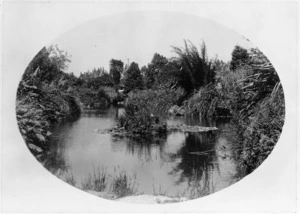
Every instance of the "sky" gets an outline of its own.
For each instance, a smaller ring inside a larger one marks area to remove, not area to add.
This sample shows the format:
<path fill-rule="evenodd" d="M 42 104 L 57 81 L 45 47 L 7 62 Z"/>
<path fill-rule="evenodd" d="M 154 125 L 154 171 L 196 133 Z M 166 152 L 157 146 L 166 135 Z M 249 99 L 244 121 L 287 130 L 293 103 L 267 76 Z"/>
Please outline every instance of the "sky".
<path fill-rule="evenodd" d="M 58 45 L 59 48 L 68 52 L 71 56 L 71 60 L 67 72 L 72 72 L 77 75 L 88 70 L 95 68 L 103 67 L 109 71 L 109 62 L 112 58 L 121 60 L 126 64 L 134 61 L 141 66 L 149 64 L 155 52 L 161 54 L 169 58 L 177 55 L 172 51 L 172 46 L 179 47 L 184 47 L 184 39 L 189 40 L 200 49 L 202 42 L 205 42 L 207 49 L 209 58 L 213 58 L 217 55 L 219 59 L 226 61 L 230 60 L 232 51 L 235 45 L 239 45 L 248 48 L 253 47 L 252 43 L 237 33 L 211 20 L 199 18 L 198 16 L 187 15 L 182 13 L 166 12 L 129 12 L 103 17 L 82 24 L 66 32 L 54 40 L 49 44 Z"/>

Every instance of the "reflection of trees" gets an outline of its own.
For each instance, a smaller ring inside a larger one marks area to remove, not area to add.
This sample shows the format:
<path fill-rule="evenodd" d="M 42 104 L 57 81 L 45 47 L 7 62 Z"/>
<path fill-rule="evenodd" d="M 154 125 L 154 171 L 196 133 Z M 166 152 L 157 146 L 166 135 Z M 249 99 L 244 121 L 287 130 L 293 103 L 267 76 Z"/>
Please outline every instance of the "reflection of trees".
<path fill-rule="evenodd" d="M 152 148 L 155 147 L 159 146 L 159 153 L 160 157 L 163 156 L 164 152 L 164 147 L 166 142 L 167 136 L 168 135 L 160 135 L 162 136 L 157 136 L 150 138 L 146 139 L 148 138 L 131 139 L 127 141 L 126 146 L 126 153 L 129 154 L 134 155 L 136 153 L 140 160 L 142 158 L 146 160 L 147 161 L 151 161 L 154 155 L 158 155 L 156 154 L 154 154 Z"/>
<path fill-rule="evenodd" d="M 112 106 L 103 106 L 96 109 L 86 110 L 83 113 L 85 117 L 96 117 L 107 118 L 114 119 L 116 122 L 120 116 L 124 114 L 124 107 L 121 105 L 114 106 L 110 105 Z"/>
<path fill-rule="evenodd" d="M 209 188 L 210 182 L 210 173 L 214 168 L 214 164 L 212 163 L 214 158 L 215 151 L 214 150 L 214 136 L 213 132 L 207 132 L 203 133 L 188 133 L 186 137 L 185 141 L 182 147 L 178 151 L 176 155 L 173 155 L 173 158 L 181 158 L 181 162 L 177 164 L 177 165 L 169 174 L 176 174 L 180 173 L 180 178 L 176 183 L 178 184 L 182 182 L 188 181 L 189 186 L 194 186 L 196 187 L 200 185 L 204 188 Z"/>
<path fill-rule="evenodd" d="M 68 172 L 69 166 L 65 158 L 65 153 L 66 147 L 65 143 L 61 143 L 65 136 L 68 132 L 67 130 L 71 130 L 72 126 L 74 126 L 74 122 L 68 122 L 60 126 L 58 126 L 55 131 L 53 132 L 57 134 L 51 136 L 49 144 L 51 144 L 50 149 L 47 153 L 41 157 L 39 161 L 43 164 L 43 166 L 47 169 L 52 173 L 56 175 L 58 175 L 64 172 Z"/>
<path fill-rule="evenodd" d="M 136 154 L 139 159 L 144 159 L 147 161 L 151 161 L 157 153 L 154 154 L 154 151 L 158 151 L 159 149 L 159 153 L 161 160 L 164 155 L 166 139 L 167 139 L 167 135 L 159 135 L 161 136 L 157 136 L 150 138 L 144 138 L 142 137 L 138 138 L 116 137 L 112 137 L 112 142 L 113 142 L 112 146 L 114 150 L 118 150 L 122 151 L 125 146 L 126 148 L 126 154 L 129 155 L 135 156 Z M 160 148 L 156 150 L 153 150 L 153 147 L 158 147 Z"/>
<path fill-rule="evenodd" d="M 47 155 L 47 157 L 43 159 L 41 159 L 41 161 L 44 167 L 54 174 L 57 175 L 61 174 L 63 172 L 67 172 L 69 167 L 65 159 L 65 149 L 60 146 L 54 146 L 54 148 L 51 148 L 51 149 Z"/>
<path fill-rule="evenodd" d="M 154 146 L 149 143 L 137 143 L 133 141 L 130 141 L 126 143 L 126 154 L 133 155 L 131 156 L 137 155 L 139 159 L 145 159 L 147 163 L 148 162 L 152 160 L 152 156 L 151 147 Z"/>
<path fill-rule="evenodd" d="M 116 108 L 112 107 L 113 106 L 108 107 L 106 106 L 102 106 L 104 107 L 100 107 L 96 109 L 84 110 L 83 114 L 84 114 L 85 117 L 97 117 L 110 118 L 114 118 L 116 114 Z"/>

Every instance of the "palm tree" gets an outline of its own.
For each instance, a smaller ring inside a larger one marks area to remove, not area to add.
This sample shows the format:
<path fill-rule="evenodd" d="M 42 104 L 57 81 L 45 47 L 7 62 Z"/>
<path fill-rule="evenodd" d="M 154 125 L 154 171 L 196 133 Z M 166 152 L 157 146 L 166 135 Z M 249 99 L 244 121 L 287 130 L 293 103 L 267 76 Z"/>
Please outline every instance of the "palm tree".
<path fill-rule="evenodd" d="M 184 48 L 172 47 L 174 52 L 178 55 L 175 59 L 179 62 L 181 66 L 182 76 L 182 81 L 184 81 L 183 85 L 188 92 L 192 92 L 193 90 L 198 89 L 202 86 L 204 86 L 214 81 L 215 72 L 214 71 L 215 69 L 211 62 L 208 60 L 207 53 L 207 49 L 204 41 L 201 46 L 200 53 L 196 46 L 192 42 L 184 40 Z"/>

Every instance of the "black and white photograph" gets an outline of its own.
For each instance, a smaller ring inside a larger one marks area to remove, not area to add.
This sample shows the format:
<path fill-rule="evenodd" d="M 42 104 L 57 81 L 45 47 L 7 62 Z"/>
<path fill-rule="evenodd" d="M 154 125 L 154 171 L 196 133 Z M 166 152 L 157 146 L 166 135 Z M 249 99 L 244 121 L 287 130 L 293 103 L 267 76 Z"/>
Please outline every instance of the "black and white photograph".
<path fill-rule="evenodd" d="M 14 154 L 20 164 L 24 155 L 37 165 L 29 171 L 42 171 L 53 179 L 59 180 L 60 184 L 103 203 L 113 202 L 113 206 L 127 204 L 131 206 L 150 204 L 158 206 L 193 203 L 213 196 L 243 182 L 244 187 L 255 172 L 263 170 L 261 166 L 270 159 L 289 121 L 288 116 L 296 118 L 296 113 L 288 114 L 287 101 L 292 99 L 282 80 L 289 71 L 277 69 L 276 63 L 248 37 L 212 19 L 178 10 L 128 10 L 97 16 L 73 25 L 39 47 L 34 55 L 26 56 L 26 66 L 15 76 L 15 88 L 11 87 L 10 107 L 14 117 L 14 134 L 19 137 L 17 148 L 22 144 L 23 150 Z M 4 104 L 9 81 L 2 73 L 4 85 L 2 99 Z M 21 48 L 10 50 L 9 58 L 25 53 Z M 295 146 L 296 136 L 291 128 L 290 143 Z M 49 3 L 40 7 L 48 9 L 59 5 Z M 2 152 L 13 152 L 7 147 L 2 147 Z M 297 183 L 292 176 L 290 186 Z M 232 195 L 224 193 L 227 201 Z M 40 178 L 32 175 L 32 182 Z M 285 55 L 286 53 L 278 51 L 276 55 Z M 297 105 L 295 99 L 289 107 Z M 6 126 L 3 118 L 2 129 Z M 276 179 L 270 174 L 269 180 Z M 56 16 L 54 8 L 51 15 Z"/>

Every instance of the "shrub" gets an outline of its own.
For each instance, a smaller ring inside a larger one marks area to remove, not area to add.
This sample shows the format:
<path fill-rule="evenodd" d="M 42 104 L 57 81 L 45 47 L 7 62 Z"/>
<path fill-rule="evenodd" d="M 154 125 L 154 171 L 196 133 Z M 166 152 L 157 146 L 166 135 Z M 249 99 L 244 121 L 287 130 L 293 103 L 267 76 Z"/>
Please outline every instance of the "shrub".
<path fill-rule="evenodd" d="M 161 121 L 161 119 L 157 116 L 155 116 L 148 111 L 147 108 L 143 108 L 144 105 L 141 101 L 140 103 L 136 105 L 137 104 L 130 103 L 126 105 L 125 110 L 125 115 L 122 122 L 124 125 L 125 130 L 130 132 L 135 135 L 149 135 L 147 136 L 164 133 L 167 131 L 166 123 Z"/>
<path fill-rule="evenodd" d="M 106 106 L 110 104 L 110 97 L 103 88 L 98 89 L 100 90 L 95 91 L 91 89 L 87 88 L 81 88 L 83 89 L 79 89 L 79 95 L 80 99 L 84 106 L 85 107 L 95 108 L 99 108 L 103 106 Z"/>
<path fill-rule="evenodd" d="M 109 87 L 105 86 L 107 87 L 101 87 L 101 91 L 102 89 L 103 91 L 106 95 L 106 96 L 110 102 L 111 103 L 116 103 L 118 101 L 119 97 L 119 95 L 113 87 Z"/>
<path fill-rule="evenodd" d="M 132 132 L 134 134 L 150 135 L 163 133 L 166 132 L 166 123 L 162 121 L 160 116 L 165 113 L 166 113 L 169 108 L 176 103 L 183 94 L 183 89 L 178 89 L 154 90 L 150 89 L 148 90 L 138 91 L 134 91 L 129 94 L 128 99 L 126 103 L 125 110 L 125 116 L 120 118 L 119 123 L 124 126 L 126 131 Z"/>
<path fill-rule="evenodd" d="M 33 147 L 31 146 L 34 153 L 38 152 L 40 147 L 45 147 L 47 138 L 51 135 L 50 128 L 50 124 L 48 119 L 41 108 L 37 102 L 29 102 L 25 99 L 23 100 L 17 101 L 16 108 L 18 127 L 27 145 L 33 144 L 39 147 Z"/>
<path fill-rule="evenodd" d="M 249 64 L 250 58 L 249 59 L 249 54 L 247 50 L 237 45 L 236 45 L 232 53 L 232 59 L 230 63 L 230 69 L 234 71 L 235 70 L 240 67 L 242 67 L 248 64 Z"/>
<path fill-rule="evenodd" d="M 141 72 L 137 63 L 133 62 L 132 62 L 129 67 L 125 72 L 124 77 L 124 89 L 125 93 L 127 93 L 133 90 L 138 89 L 143 89 L 143 78 L 141 74 Z"/>
<path fill-rule="evenodd" d="M 32 144 L 42 148 L 48 147 L 47 143 L 48 139 L 51 134 L 50 130 L 53 124 L 60 122 L 71 116 L 78 115 L 80 114 L 80 109 L 78 100 L 74 97 L 66 93 L 61 92 L 54 86 L 43 83 L 41 89 L 35 89 L 34 91 L 30 91 L 20 99 L 16 103 L 16 110 L 18 125 L 21 133 L 27 145 Z M 39 149 L 30 145 L 29 148 L 35 153 Z"/>

